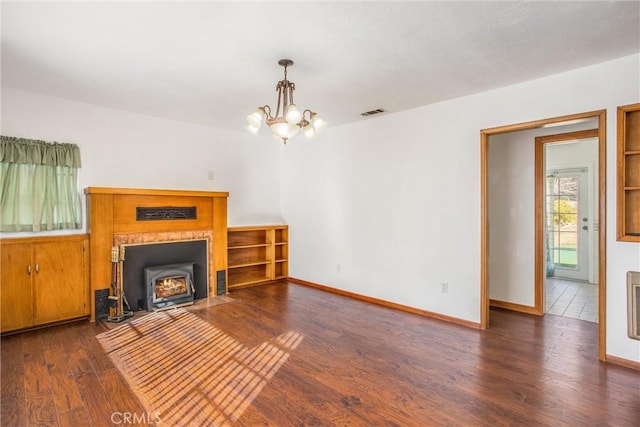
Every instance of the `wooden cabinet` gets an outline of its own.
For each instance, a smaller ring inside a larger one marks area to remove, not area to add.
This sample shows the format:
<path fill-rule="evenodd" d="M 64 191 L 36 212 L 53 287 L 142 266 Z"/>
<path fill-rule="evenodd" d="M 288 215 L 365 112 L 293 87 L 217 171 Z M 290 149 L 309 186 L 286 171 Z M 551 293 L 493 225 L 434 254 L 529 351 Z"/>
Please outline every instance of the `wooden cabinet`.
<path fill-rule="evenodd" d="M 33 250 L 30 244 L 19 244 L 9 245 L 3 242 L 1 248 L 1 272 L 0 297 L 1 323 L 0 328 L 2 332 L 29 327 L 33 325 L 33 314 L 32 303 L 33 299 L 32 286 L 32 277 L 34 273 L 32 262 L 32 254 Z"/>
<path fill-rule="evenodd" d="M 1 333 L 66 320 L 82 317 L 89 315 L 88 252 L 88 239 L 85 235 L 40 238 L 6 239 L 1 240 L 0 254 L 2 266 L 0 277 L 1 281 L 0 285 Z"/>
<path fill-rule="evenodd" d="M 617 175 L 617 239 L 623 241 L 640 242 L 640 103 L 618 107 L 617 128 L 618 142 Z"/>
<path fill-rule="evenodd" d="M 228 229 L 228 288 L 231 289 L 263 283 L 288 277 L 288 226 L 284 225 L 269 226 L 233 227 Z"/>

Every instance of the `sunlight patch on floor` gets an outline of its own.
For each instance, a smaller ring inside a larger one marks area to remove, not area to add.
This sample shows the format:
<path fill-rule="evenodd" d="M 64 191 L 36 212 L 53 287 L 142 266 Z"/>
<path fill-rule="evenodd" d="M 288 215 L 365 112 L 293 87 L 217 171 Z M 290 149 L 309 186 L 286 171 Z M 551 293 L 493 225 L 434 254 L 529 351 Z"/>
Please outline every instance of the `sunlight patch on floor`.
<path fill-rule="evenodd" d="M 250 349 L 197 316 L 182 309 L 152 313 L 122 326 L 97 336 L 99 341 L 148 412 L 157 416 L 167 425 L 205 425 L 224 426 L 238 419 L 290 356 L 290 352 L 296 349 L 304 339 L 303 335 L 294 331 L 289 331 Z"/>

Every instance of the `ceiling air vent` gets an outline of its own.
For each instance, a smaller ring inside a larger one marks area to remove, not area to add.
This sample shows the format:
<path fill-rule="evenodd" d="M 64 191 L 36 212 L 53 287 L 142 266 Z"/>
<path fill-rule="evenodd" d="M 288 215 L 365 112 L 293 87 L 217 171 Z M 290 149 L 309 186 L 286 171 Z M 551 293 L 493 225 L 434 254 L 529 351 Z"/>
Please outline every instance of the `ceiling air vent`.
<path fill-rule="evenodd" d="M 365 112 L 361 113 L 361 116 L 366 117 L 377 114 L 384 113 L 385 111 L 384 109 L 378 108 L 379 109 L 372 110 Z"/>

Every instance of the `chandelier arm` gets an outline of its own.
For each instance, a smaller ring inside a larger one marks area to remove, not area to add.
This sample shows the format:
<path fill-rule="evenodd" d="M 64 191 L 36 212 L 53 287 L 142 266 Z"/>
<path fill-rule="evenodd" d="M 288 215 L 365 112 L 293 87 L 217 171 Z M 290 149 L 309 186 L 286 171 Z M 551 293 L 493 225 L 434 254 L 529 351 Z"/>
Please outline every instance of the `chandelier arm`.
<path fill-rule="evenodd" d="M 280 114 L 280 110 L 282 95 L 283 89 L 282 85 L 282 81 L 280 82 L 279 82 L 276 88 L 278 92 L 278 97 L 277 101 L 276 112 L 275 117 L 277 118 Z"/>
<path fill-rule="evenodd" d="M 292 82 L 288 82 L 289 90 L 289 104 L 295 104 L 293 96 L 295 89 L 295 84 Z"/>
<path fill-rule="evenodd" d="M 271 107 L 269 105 L 265 105 L 262 107 L 266 114 L 267 118 L 272 118 L 271 111 Z"/>
<path fill-rule="evenodd" d="M 283 112 L 283 116 L 285 116 L 287 112 L 287 108 L 289 104 L 289 100 L 290 86 L 289 82 L 285 79 L 282 86 L 283 90 L 282 89 L 283 95 L 283 100 L 282 104 Z"/>

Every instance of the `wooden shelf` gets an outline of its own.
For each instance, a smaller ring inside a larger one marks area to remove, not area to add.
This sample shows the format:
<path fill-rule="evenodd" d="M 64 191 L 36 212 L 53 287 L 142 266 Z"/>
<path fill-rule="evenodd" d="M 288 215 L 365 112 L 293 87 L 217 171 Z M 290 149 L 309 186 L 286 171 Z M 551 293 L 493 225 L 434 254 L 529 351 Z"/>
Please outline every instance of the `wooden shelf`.
<path fill-rule="evenodd" d="M 267 283 L 278 279 L 272 279 L 268 277 L 262 276 L 258 276 L 248 279 L 234 279 L 232 284 L 227 285 L 229 290 L 231 290 L 251 286 Z"/>
<path fill-rule="evenodd" d="M 227 229 L 228 280 L 228 288 L 233 289 L 260 284 L 288 277 L 288 225 L 269 225 L 265 226 L 232 227 Z"/>
<path fill-rule="evenodd" d="M 260 265 L 265 265 L 270 263 L 270 261 L 254 261 L 256 262 L 243 263 L 245 264 L 229 265 L 228 268 L 231 269 L 238 268 L 242 268 L 251 266 Z"/>
<path fill-rule="evenodd" d="M 237 246 L 230 246 L 229 245 L 228 250 L 243 249 L 250 248 L 263 247 L 267 247 L 270 245 L 266 243 L 264 244 L 245 245 Z"/>
<path fill-rule="evenodd" d="M 618 241 L 640 242 L 640 103 L 617 107 L 617 148 L 618 152 L 617 161 L 617 237 Z"/>

